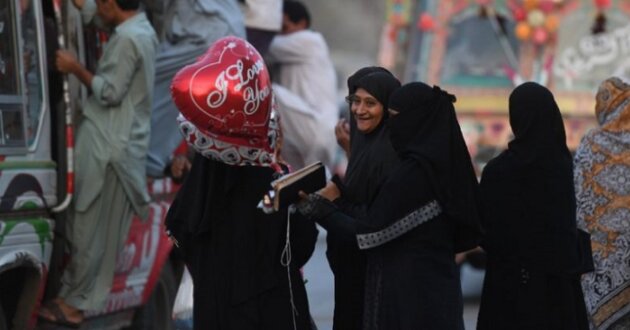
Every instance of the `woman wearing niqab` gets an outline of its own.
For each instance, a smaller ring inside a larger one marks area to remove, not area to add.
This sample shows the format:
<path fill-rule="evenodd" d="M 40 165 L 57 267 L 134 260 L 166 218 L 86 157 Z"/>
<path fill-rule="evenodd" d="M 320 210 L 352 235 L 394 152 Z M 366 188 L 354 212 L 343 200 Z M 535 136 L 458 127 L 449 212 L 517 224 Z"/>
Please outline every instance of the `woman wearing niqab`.
<path fill-rule="evenodd" d="M 355 218 L 343 213 L 332 203 L 320 195 L 312 194 L 297 207 L 301 212 L 318 214 L 314 218 L 326 229 L 357 245 L 367 255 L 366 289 L 363 329 L 441 329 L 463 329 L 461 289 L 454 254 L 477 246 L 479 235 L 477 204 L 477 184 L 471 162 L 455 114 L 453 103 L 456 98 L 436 87 L 432 88 L 422 83 L 409 83 L 390 95 L 389 106 L 396 113 L 388 122 L 392 144 L 400 159 L 400 164 L 394 169 L 368 209 L 366 216 Z"/>
<path fill-rule="evenodd" d="M 480 185 L 482 218 L 485 234 L 482 245 L 488 256 L 477 329 L 587 329 L 584 301 L 579 283 L 580 263 L 575 216 L 575 198 L 573 184 L 571 155 L 567 147 L 563 121 L 558 107 L 551 92 L 547 88 L 529 81 L 517 87 L 511 94 L 509 100 L 509 116 L 514 138 L 503 153 L 489 162 L 483 171 Z"/>
<path fill-rule="evenodd" d="M 597 93 L 595 112 L 600 127 L 589 131 L 584 137 L 576 152 L 574 178 L 577 202 L 577 226 L 591 233 L 595 271 L 582 277 L 582 282 L 589 318 L 593 329 L 630 329 L 630 255 L 628 251 L 630 242 L 630 86 L 618 78 L 614 77 L 603 81 Z"/>

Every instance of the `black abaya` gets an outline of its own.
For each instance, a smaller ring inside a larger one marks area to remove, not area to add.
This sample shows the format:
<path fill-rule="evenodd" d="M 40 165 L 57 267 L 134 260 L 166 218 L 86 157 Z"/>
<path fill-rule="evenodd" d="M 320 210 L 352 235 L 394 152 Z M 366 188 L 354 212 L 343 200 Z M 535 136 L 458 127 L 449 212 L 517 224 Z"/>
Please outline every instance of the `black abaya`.
<path fill-rule="evenodd" d="M 389 96 L 400 84 L 389 72 L 382 68 L 376 67 L 368 67 L 360 70 L 348 79 L 349 93 L 354 93 L 357 88 L 363 88 L 380 102 L 383 106 L 383 118 L 375 130 L 366 134 L 360 132 L 354 128 L 351 135 L 351 151 L 343 184 L 341 198 L 335 200 L 336 205 L 345 213 L 359 218 L 364 217 L 368 206 L 373 200 L 389 174 L 398 162 L 398 158 L 390 143 L 386 125 L 387 111 L 386 107 Z M 365 285 L 366 255 L 360 251 L 354 242 L 347 242 L 338 238 L 334 232 L 328 232 L 327 237 L 327 248 L 326 255 L 334 275 L 335 287 L 335 304 L 333 324 L 333 330 L 362 330 L 363 309 Z M 350 121 L 354 123 L 354 118 Z"/>
<path fill-rule="evenodd" d="M 390 144 L 386 127 L 384 126 L 368 136 L 362 136 L 363 142 L 361 149 L 355 147 L 349 162 L 342 197 L 335 201 L 340 210 L 346 213 L 360 218 L 365 216 L 368 206 L 373 200 L 389 174 L 397 163 L 397 156 Z M 335 287 L 335 298 L 334 329 L 343 330 L 362 329 L 362 319 L 365 285 L 366 258 L 365 253 L 359 250 L 355 242 L 347 242 L 341 239 L 333 232 L 327 232 L 327 258 L 334 275 Z"/>
<path fill-rule="evenodd" d="M 323 201 L 318 207 L 318 212 L 322 212 L 318 222 L 329 232 L 336 232 L 338 237 L 356 245 L 358 239 L 367 256 L 365 308 L 362 329 L 405 330 L 425 329 L 446 330 L 463 329 L 462 302 L 458 272 L 454 259 L 454 233 L 452 221 L 442 212 L 436 215 L 431 209 L 437 198 L 431 188 L 429 176 L 415 160 L 406 160 L 395 169 L 379 193 L 364 220 L 352 218 Z M 426 211 L 431 217 L 420 216 Z M 371 237 L 375 237 L 372 242 L 382 242 L 370 244 Z"/>
<path fill-rule="evenodd" d="M 245 329 L 294 329 L 290 292 L 292 292 L 296 311 L 295 317 L 297 329 L 310 329 L 310 317 L 304 283 L 299 270 L 312 255 L 318 232 L 312 223 L 291 219 L 290 233 L 292 254 L 289 272 L 281 263 L 281 256 L 285 243 L 287 221 L 286 210 L 272 214 L 265 214 L 256 207 L 261 198 L 270 188 L 274 171 L 269 168 L 246 166 L 231 166 L 198 155 L 167 216 L 167 228 L 178 241 L 194 281 L 194 329 L 240 330 Z"/>
<path fill-rule="evenodd" d="M 515 137 L 506 151 L 488 163 L 483 172 L 481 183 L 481 202 L 485 235 L 482 245 L 488 256 L 486 271 L 478 321 L 478 329 L 587 329 L 586 312 L 579 277 L 580 262 L 578 252 L 574 191 L 571 156 L 566 146 L 564 128 L 559 110 L 551 93 L 544 87 L 531 82 L 517 87 L 510 97 L 510 121 Z"/>

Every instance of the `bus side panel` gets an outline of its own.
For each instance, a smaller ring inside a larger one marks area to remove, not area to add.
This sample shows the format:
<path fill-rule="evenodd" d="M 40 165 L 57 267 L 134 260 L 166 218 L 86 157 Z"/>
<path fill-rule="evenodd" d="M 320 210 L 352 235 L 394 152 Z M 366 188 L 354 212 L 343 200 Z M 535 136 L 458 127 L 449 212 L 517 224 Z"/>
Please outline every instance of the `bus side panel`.
<path fill-rule="evenodd" d="M 136 307 L 146 303 L 160 274 L 161 269 L 168 258 L 172 245 L 165 233 L 163 221 L 169 206 L 167 202 L 152 202 L 148 219 L 143 220 L 134 215 L 126 242 L 122 251 L 118 254 L 113 284 L 105 306 L 101 311 L 90 311 L 85 315 L 92 316 L 111 313 L 125 309 Z"/>

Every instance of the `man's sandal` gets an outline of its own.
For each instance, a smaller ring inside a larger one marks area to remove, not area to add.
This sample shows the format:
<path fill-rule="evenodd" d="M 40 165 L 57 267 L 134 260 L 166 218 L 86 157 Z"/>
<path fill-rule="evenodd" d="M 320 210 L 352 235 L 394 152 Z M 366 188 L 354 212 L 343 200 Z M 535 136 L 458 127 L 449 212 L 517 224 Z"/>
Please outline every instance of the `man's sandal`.
<path fill-rule="evenodd" d="M 47 302 L 49 303 L 44 304 L 43 309 L 47 311 L 50 315 L 54 316 L 54 319 L 49 318 L 49 316 L 43 316 L 40 310 L 39 319 L 44 322 L 49 323 L 55 324 L 70 328 L 79 328 L 81 324 L 80 322 L 72 322 L 68 320 L 58 304 L 52 301 Z"/>

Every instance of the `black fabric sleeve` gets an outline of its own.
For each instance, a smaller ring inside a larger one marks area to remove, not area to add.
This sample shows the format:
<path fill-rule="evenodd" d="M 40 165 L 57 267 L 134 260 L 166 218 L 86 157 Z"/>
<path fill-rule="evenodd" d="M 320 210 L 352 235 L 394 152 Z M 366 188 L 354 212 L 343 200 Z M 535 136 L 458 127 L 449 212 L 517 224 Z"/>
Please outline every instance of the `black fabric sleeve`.
<path fill-rule="evenodd" d="M 337 206 L 339 210 L 351 217 L 356 218 L 364 218 L 367 216 L 368 208 L 366 204 L 357 204 L 353 203 L 341 197 L 333 201 Z"/>
<path fill-rule="evenodd" d="M 344 213 L 352 217 L 357 218 L 364 218 L 367 214 L 367 204 L 356 204 L 349 201 L 343 197 L 348 194 L 346 185 L 342 181 L 342 180 L 338 175 L 334 175 L 331 180 L 337 187 L 340 192 L 341 196 L 332 202 Z"/>
<path fill-rule="evenodd" d="M 332 232 L 339 236 L 339 239 L 352 243 L 356 243 L 356 238 L 357 228 L 362 227 L 368 227 L 364 223 L 362 226 L 360 221 L 340 211 L 336 204 L 329 201 L 317 194 L 310 194 L 306 200 L 304 200 L 297 205 L 298 214 L 309 220 L 317 222 L 328 231 Z"/>
<path fill-rule="evenodd" d="M 363 250 L 377 247 L 387 243 L 409 232 L 427 222 L 435 218 L 442 213 L 441 207 L 437 201 L 432 200 L 384 227 L 377 227 L 338 211 L 331 213 L 325 217 L 319 219 L 318 223 L 327 230 L 335 233 L 340 239 L 357 244 L 359 248 Z"/>
<path fill-rule="evenodd" d="M 315 249 L 317 238 L 319 232 L 314 222 L 304 218 L 300 213 L 296 212 L 289 218 L 291 245 L 292 257 L 298 269 L 299 268 L 303 267 L 311 257 Z"/>
<path fill-rule="evenodd" d="M 339 209 L 337 205 L 316 194 L 311 194 L 308 199 L 298 205 L 298 211 L 316 221 L 327 230 L 338 235 L 340 240 L 355 243 L 361 249 L 368 249 L 377 247 L 393 240 L 411 231 L 426 222 L 437 217 L 442 211 L 441 207 L 427 182 L 424 172 L 418 169 L 414 163 L 407 163 L 401 172 L 394 176 L 383 186 L 367 213 L 366 217 L 354 217 Z"/>
<path fill-rule="evenodd" d="M 357 244 L 357 232 L 359 232 L 359 228 L 368 228 L 368 225 L 355 218 L 349 216 L 339 211 L 336 211 L 326 216 L 319 219 L 317 221 L 323 228 L 330 232 L 334 233 L 336 238 L 348 243 Z"/>

